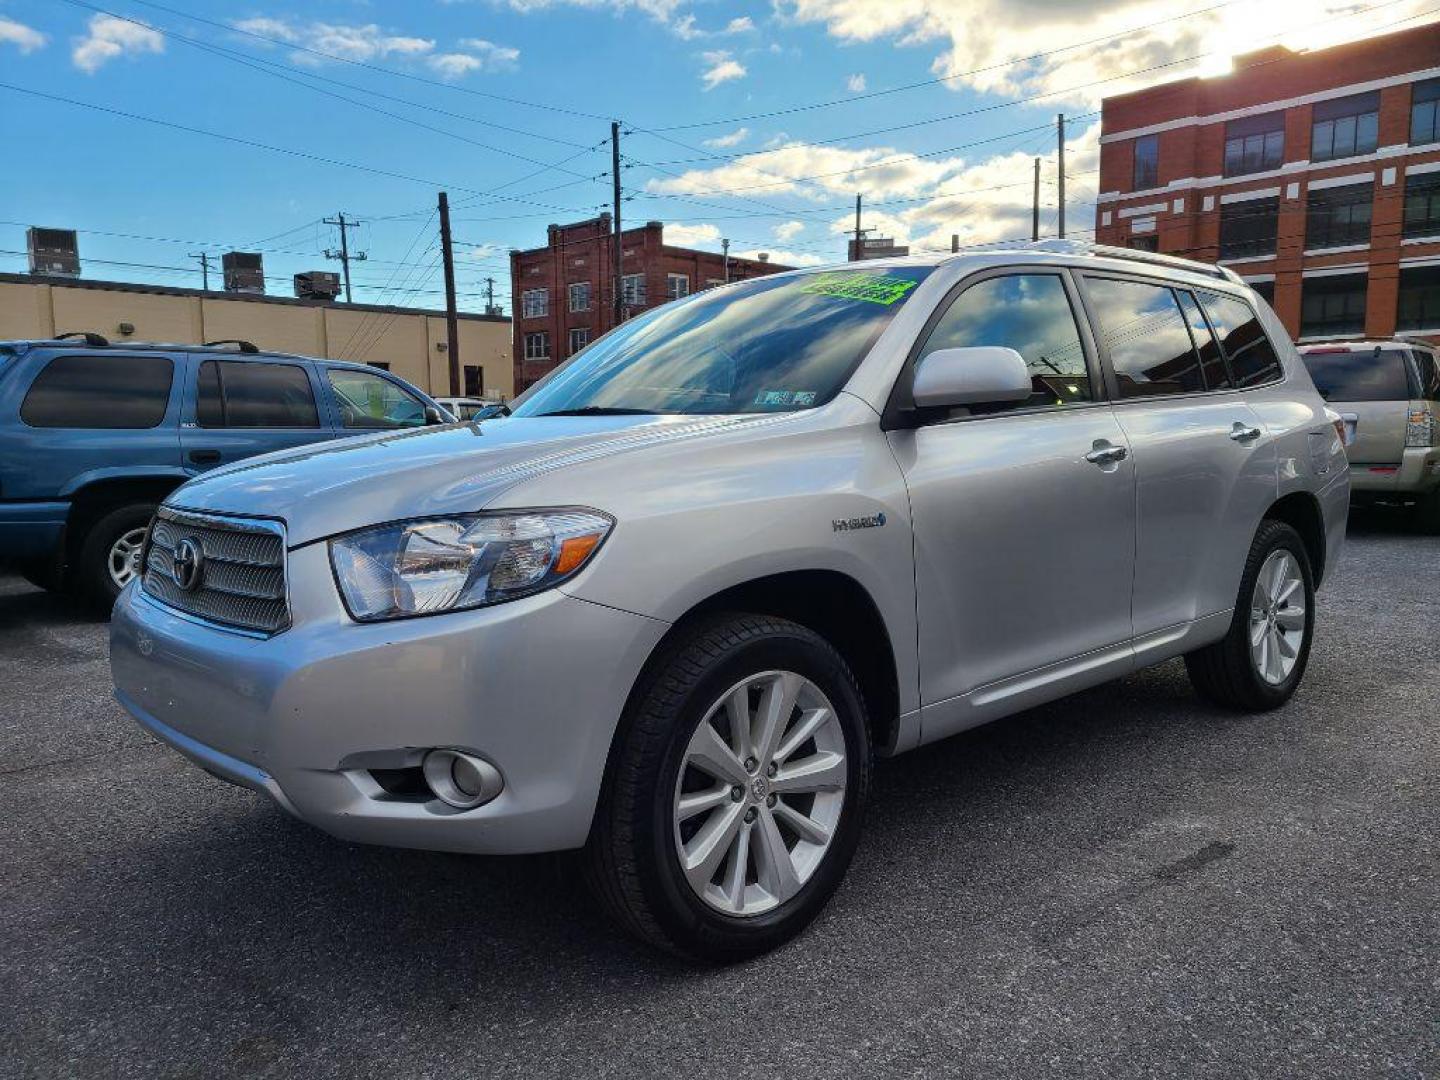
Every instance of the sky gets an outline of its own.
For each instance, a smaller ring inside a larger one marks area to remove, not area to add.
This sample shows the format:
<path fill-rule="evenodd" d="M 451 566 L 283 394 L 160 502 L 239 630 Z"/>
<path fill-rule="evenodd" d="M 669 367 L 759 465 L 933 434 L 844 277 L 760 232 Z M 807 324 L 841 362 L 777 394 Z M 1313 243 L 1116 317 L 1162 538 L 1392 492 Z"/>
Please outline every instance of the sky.
<path fill-rule="evenodd" d="M 435 193 L 450 193 L 461 309 L 481 310 L 488 278 L 509 312 L 508 250 L 544 246 L 546 225 L 594 216 L 610 202 L 610 121 L 621 122 L 623 222 L 664 221 L 668 243 L 748 255 L 764 251 L 776 262 L 806 266 L 841 260 L 857 193 L 865 200 L 864 226 L 921 250 L 1029 237 L 1032 159 L 1042 159 L 1042 234 L 1055 230 L 1057 113 L 1067 114 L 1066 169 L 1069 234 L 1085 238 L 1094 225 L 1100 99 L 1156 82 L 1228 71 L 1233 55 L 1276 43 L 1306 49 L 1440 19 L 1437 0 L 777 0 L 190 0 L 0 0 L 0 140 L 13 149 L 0 173 L 0 270 L 23 271 L 26 225 L 77 228 L 85 277 L 198 287 L 200 252 L 262 251 L 270 292 L 288 296 L 293 273 L 340 267 L 323 254 L 337 247 L 336 212 L 363 223 L 350 233 L 356 301 L 443 306 Z"/>

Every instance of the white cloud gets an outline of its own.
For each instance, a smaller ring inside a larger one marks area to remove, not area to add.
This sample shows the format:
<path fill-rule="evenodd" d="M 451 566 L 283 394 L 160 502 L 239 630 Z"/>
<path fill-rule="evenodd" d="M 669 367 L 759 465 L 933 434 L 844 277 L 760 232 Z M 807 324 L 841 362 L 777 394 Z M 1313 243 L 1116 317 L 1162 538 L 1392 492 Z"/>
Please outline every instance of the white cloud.
<path fill-rule="evenodd" d="M 563 7 L 575 7 L 597 10 L 606 10 L 618 15 L 630 10 L 634 10 L 646 15 L 663 24 L 670 24 L 683 0 L 502 0 L 508 7 L 518 12 L 525 13 Z"/>
<path fill-rule="evenodd" d="M 519 50 L 511 47 L 500 46 L 483 39 L 468 38 L 461 40 L 460 46 L 467 51 L 435 54 L 426 58 L 427 65 L 447 79 L 459 78 L 476 71 L 492 72 L 514 70 L 520 55 Z"/>
<path fill-rule="evenodd" d="M 692 14 L 687 14 L 671 24 L 670 29 L 677 37 L 687 41 L 705 36 L 705 32 L 696 26 L 696 17 Z"/>
<path fill-rule="evenodd" d="M 773 232 L 777 240 L 787 243 L 804 230 L 805 224 L 798 220 L 790 220 L 775 226 Z"/>
<path fill-rule="evenodd" d="M 747 69 L 726 50 L 716 50 L 703 53 L 702 57 L 707 66 L 701 77 L 704 89 L 708 91 L 725 82 L 741 79 L 747 75 Z"/>
<path fill-rule="evenodd" d="M 791 22 L 822 24 L 833 38 L 849 43 L 893 39 L 901 45 L 943 44 L 931 67 L 937 76 L 953 77 L 951 85 L 1011 96 L 1054 94 L 1056 103 L 1094 104 L 1104 97 L 1164 79 L 1227 70 L 1229 56 L 1276 42 L 1294 47 L 1314 47 L 1373 33 L 1396 20 L 1424 10 L 1429 0 L 1405 0 L 1359 12 L 1353 0 L 1270 0 L 1265 4 L 1229 4 L 1184 18 L 1195 6 L 1191 0 L 775 0 L 777 14 Z M 1187 58 L 1214 53 L 1195 63 Z"/>
<path fill-rule="evenodd" d="M 750 134 L 748 127 L 742 127 L 728 134 L 705 140 L 704 145 L 711 148 L 722 149 L 733 147 L 745 140 Z"/>
<path fill-rule="evenodd" d="M 0 42 L 15 45 L 23 55 L 44 47 L 48 40 L 46 35 L 24 24 L 4 17 L 0 17 Z"/>
<path fill-rule="evenodd" d="M 677 246 L 691 246 L 718 241 L 722 237 L 719 228 L 711 223 L 691 225 L 679 224 L 666 225 L 664 229 L 665 244 Z"/>
<path fill-rule="evenodd" d="M 793 267 L 811 266 L 840 261 L 838 256 L 834 258 L 826 258 L 813 253 L 790 251 L 776 248 L 766 249 L 755 249 L 733 251 L 732 254 L 739 258 L 756 259 L 762 254 L 768 254 L 769 261 L 781 265 Z"/>
<path fill-rule="evenodd" d="M 231 22 L 236 29 L 300 46 L 314 52 L 296 52 L 292 57 L 296 62 L 313 65 L 323 63 L 325 58 L 314 53 L 321 53 L 344 60 L 368 62 L 395 57 L 404 58 L 424 57 L 433 52 L 437 43 L 432 39 L 388 33 L 375 24 L 348 25 L 319 22 L 302 23 L 286 19 L 262 16 Z"/>
<path fill-rule="evenodd" d="M 867 88 L 867 80 L 865 74 L 860 73 L 849 75 L 846 84 L 849 92 L 856 94 L 865 92 Z"/>
<path fill-rule="evenodd" d="M 164 52 L 164 40 L 162 35 L 154 30 L 111 15 L 94 15 L 89 19 L 87 36 L 75 39 L 71 55 L 74 66 L 91 75 L 109 61 L 121 56 Z"/>
<path fill-rule="evenodd" d="M 726 26 L 722 33 L 728 35 L 733 35 L 750 32 L 755 30 L 755 25 L 752 19 L 748 16 L 740 16 L 732 19 Z"/>

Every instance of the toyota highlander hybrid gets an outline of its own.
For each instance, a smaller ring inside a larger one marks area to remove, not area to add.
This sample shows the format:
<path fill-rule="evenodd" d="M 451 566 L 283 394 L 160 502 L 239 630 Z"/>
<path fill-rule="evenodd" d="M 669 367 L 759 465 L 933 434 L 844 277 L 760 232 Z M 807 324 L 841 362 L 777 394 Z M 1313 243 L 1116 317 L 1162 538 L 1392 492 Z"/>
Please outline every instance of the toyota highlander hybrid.
<path fill-rule="evenodd" d="M 1342 421 L 1326 407 L 1271 309 L 1230 272 L 1175 259 L 1073 244 L 1042 245 L 779 274 L 711 290 L 643 313 L 597 341 L 517 399 L 510 417 L 331 442 L 251 459 L 192 480 L 164 500 L 146 538 L 142 574 L 121 593 L 112 622 L 112 663 L 118 698 L 144 727 L 212 774 L 266 794 L 294 815 L 346 840 L 463 852 L 514 853 L 579 849 L 596 897 L 625 927 L 653 943 L 694 956 L 733 960 L 774 946 L 798 932 L 835 892 L 856 848 L 875 756 L 892 755 L 1180 655 L 1198 693 L 1222 706 L 1259 712 L 1285 703 L 1303 678 L 1314 626 L 1314 592 L 1341 552 L 1350 491 Z"/>

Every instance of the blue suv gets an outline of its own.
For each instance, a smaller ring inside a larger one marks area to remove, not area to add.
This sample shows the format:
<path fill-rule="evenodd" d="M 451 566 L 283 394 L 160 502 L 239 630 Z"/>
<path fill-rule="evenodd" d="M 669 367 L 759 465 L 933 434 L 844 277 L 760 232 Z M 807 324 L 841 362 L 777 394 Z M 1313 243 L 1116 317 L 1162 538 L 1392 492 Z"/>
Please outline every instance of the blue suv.
<path fill-rule="evenodd" d="M 97 334 L 75 334 L 51 340 L 0 342 L 0 562 L 8 562 L 34 583 L 50 589 L 73 585 L 101 602 L 111 602 L 135 573 L 145 530 L 159 502 L 177 486 L 209 469 L 257 454 L 350 435 L 446 422 L 434 401 L 404 381 L 372 366 L 262 352 L 246 341 L 213 342 L 203 346 L 111 343 Z"/>

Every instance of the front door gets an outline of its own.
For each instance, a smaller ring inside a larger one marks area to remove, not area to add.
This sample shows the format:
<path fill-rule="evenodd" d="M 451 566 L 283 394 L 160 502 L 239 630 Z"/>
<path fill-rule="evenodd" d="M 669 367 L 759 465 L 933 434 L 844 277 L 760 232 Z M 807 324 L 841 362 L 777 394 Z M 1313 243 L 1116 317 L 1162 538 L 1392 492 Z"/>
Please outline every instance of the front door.
<path fill-rule="evenodd" d="M 318 405 L 312 366 L 303 362 L 275 359 L 223 358 L 193 353 L 190 384 L 181 439 L 183 464 L 187 471 L 198 473 L 255 455 L 334 438 L 336 434 Z"/>
<path fill-rule="evenodd" d="M 1113 673 L 1129 664 L 1130 596 L 1134 549 L 1134 472 L 1125 436 L 1099 386 L 1088 333 L 1082 334 L 1077 293 L 1067 272 L 995 272 L 963 283 L 928 329 L 915 359 L 941 348 L 1002 345 L 1019 351 L 1032 372 L 1033 396 L 1017 406 L 995 411 L 956 409 L 888 434 L 908 485 L 913 518 L 924 733 L 926 741 L 1074 685 L 1087 671 Z"/>

